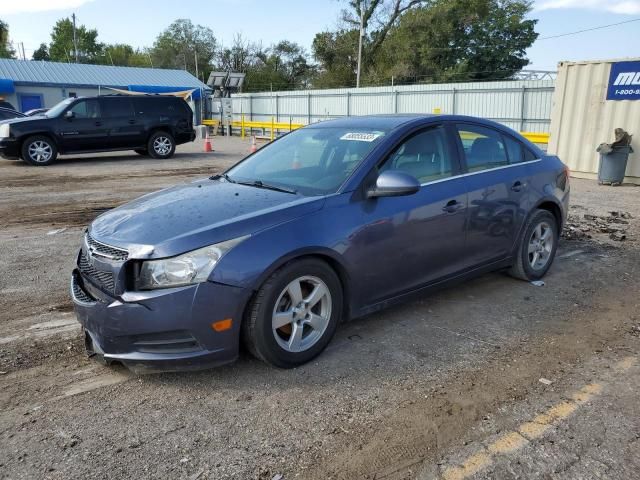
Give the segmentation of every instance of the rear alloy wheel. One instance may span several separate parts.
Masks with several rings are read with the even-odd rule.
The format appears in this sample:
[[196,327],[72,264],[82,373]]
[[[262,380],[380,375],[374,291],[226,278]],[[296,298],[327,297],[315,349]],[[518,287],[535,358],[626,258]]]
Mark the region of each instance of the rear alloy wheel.
[[40,166],[44,166],[52,164],[57,159],[57,149],[55,144],[49,137],[37,135],[27,138],[22,145],[22,159],[31,165]]
[[174,154],[176,146],[172,135],[167,132],[159,131],[152,134],[148,142],[148,152],[153,158],[162,159],[169,158]]
[[536,210],[527,223],[519,244],[516,260],[509,272],[514,277],[529,281],[540,279],[546,274],[554,259],[558,242],[558,229],[557,222],[553,214],[545,210]]
[[341,318],[342,302],[342,289],[340,281],[334,271],[324,262],[314,259],[305,259],[287,265],[272,275],[259,290],[251,306],[248,317],[243,324],[243,336],[248,349],[257,357],[275,366],[289,368],[303,364],[318,355],[327,345],[333,336]]

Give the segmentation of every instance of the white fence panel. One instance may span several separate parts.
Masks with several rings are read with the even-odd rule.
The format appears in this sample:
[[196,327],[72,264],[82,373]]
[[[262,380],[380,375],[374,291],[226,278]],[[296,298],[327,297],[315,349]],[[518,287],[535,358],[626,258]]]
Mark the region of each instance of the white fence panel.
[[356,115],[403,113],[435,113],[469,115],[487,118],[504,124],[516,130],[549,133],[554,80],[543,80],[533,81],[517,80],[512,81],[460,83],[360,88],[252,93],[233,95],[234,119],[238,121],[243,113],[246,120],[261,121],[270,121],[272,117],[277,121],[307,124],[332,118]]

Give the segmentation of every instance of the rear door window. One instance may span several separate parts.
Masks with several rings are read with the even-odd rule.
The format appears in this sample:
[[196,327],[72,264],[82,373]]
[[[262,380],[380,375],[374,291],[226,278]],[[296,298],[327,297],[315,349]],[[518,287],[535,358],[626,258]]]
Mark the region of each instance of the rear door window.
[[509,163],[514,164],[520,163],[524,161],[524,148],[522,144],[518,141],[507,135],[503,135],[503,136],[507,151]]
[[177,114],[181,114],[182,112],[179,108],[178,99],[170,98],[134,98],[134,102],[136,113],[136,115],[168,116],[172,116]]
[[464,124],[457,125],[458,132],[464,151],[468,172],[476,172],[509,165],[506,149],[501,135],[498,131],[478,125]]
[[103,114],[104,117],[112,118],[123,117],[129,117],[133,116],[133,107],[132,102],[130,98],[106,98],[102,100]]

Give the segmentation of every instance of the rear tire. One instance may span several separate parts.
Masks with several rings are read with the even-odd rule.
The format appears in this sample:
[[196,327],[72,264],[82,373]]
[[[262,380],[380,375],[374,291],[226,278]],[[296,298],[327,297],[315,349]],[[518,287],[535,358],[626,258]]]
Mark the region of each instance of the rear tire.
[[331,340],[342,317],[343,296],[341,282],[331,267],[321,260],[309,258],[290,263],[275,272],[259,289],[250,305],[242,326],[244,343],[249,351],[256,357],[274,366],[282,368],[291,368],[306,363],[321,353]]
[[538,280],[544,276],[552,265],[556,253],[559,238],[557,221],[554,215],[547,210],[537,209],[533,213],[525,226],[517,248],[515,261],[508,273],[512,276],[521,280],[530,281]]
[[56,145],[49,137],[41,135],[36,135],[27,138],[23,143],[21,151],[21,156],[24,161],[35,166],[45,166],[50,165],[56,161],[58,152]]
[[147,150],[152,157],[158,159],[163,159],[170,158],[175,153],[176,144],[173,137],[170,133],[163,131],[157,131],[150,136],[148,143]]

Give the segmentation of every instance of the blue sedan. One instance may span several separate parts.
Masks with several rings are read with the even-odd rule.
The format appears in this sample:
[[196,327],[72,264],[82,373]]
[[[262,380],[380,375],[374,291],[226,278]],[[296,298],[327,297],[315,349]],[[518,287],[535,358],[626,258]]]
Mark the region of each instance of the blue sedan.
[[568,170],[556,156],[547,155],[516,132],[496,123],[469,116],[359,116],[314,124],[284,136],[241,161],[225,173],[153,193],[101,215],[88,227],[70,283],[77,317],[84,329],[87,350],[109,363],[117,361],[136,371],[193,369],[222,364],[236,360],[242,342],[254,356],[281,368],[295,367],[314,358],[327,346],[342,320],[359,317],[436,288],[494,270],[508,270],[516,279],[537,280],[544,276],[552,264],[570,200]]

